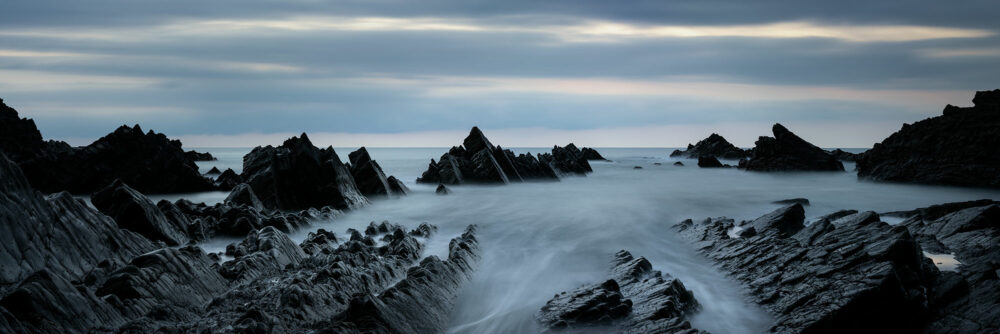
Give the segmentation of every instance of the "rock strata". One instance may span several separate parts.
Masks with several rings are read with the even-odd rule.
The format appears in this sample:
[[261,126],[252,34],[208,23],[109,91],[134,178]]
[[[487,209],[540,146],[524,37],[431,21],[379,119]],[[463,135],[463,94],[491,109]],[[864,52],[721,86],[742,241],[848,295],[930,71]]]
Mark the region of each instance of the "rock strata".
[[[720,218],[697,221],[687,220],[675,226],[682,236],[690,240],[707,256],[736,279],[744,284],[754,300],[772,312],[777,317],[771,332],[793,333],[897,331],[912,332],[921,330],[925,324],[913,319],[921,319],[932,313],[929,305],[934,305],[939,299],[938,272],[931,261],[922,255],[922,248],[905,227],[889,225],[880,221],[874,212],[835,214],[805,225],[802,205],[795,204],[778,210],[750,222],[736,223],[733,219]],[[736,230],[739,237],[730,236]]]
[[528,180],[558,180],[560,174],[571,174],[582,175],[593,171],[585,154],[572,143],[564,147],[554,146],[551,153],[538,154],[537,157],[530,154],[515,155],[512,151],[492,144],[478,127],[473,127],[461,146],[453,147],[436,161],[432,159],[427,169],[417,181],[419,183],[435,183],[453,185],[467,183],[501,183],[520,182]]
[[774,137],[759,137],[748,159],[740,162],[740,167],[752,171],[844,171],[843,164],[828,152],[802,139],[780,124],[775,124],[772,129]]
[[912,124],[904,124],[901,129],[873,147],[857,160],[858,177],[878,181],[924,183],[979,187],[1000,187],[1000,111],[996,107],[1000,98],[1000,90],[976,92],[972,107],[945,106],[942,116],[933,117]]
[[691,291],[687,290],[680,281],[668,275],[652,269],[652,265],[644,258],[635,258],[628,252],[623,250],[616,253],[610,272],[610,278],[602,283],[584,286],[573,291],[558,293],[543,306],[537,316],[538,320],[546,327],[552,329],[583,329],[595,326],[606,326],[609,332],[630,333],[705,333],[692,328],[687,319],[700,308]]
[[746,158],[749,156],[747,151],[739,148],[729,142],[723,137],[714,133],[708,137],[693,145],[689,144],[686,150],[675,150],[669,156],[674,157],[699,158],[706,157],[711,157],[725,159],[736,160]]

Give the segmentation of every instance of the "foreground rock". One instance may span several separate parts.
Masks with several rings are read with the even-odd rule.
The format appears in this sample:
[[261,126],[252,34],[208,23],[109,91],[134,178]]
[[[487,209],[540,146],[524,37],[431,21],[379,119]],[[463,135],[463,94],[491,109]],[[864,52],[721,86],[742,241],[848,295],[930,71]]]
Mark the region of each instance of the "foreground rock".
[[676,226],[681,235],[691,241],[723,270],[745,285],[754,300],[777,316],[772,332],[787,333],[852,332],[913,332],[921,330],[926,324],[913,319],[922,319],[932,313],[934,307],[943,303],[938,272],[931,261],[923,256],[921,247],[904,226],[894,227],[880,221],[874,212],[836,214],[804,226],[804,210],[799,203],[775,211],[753,221],[737,223],[730,219],[721,218],[698,221],[686,220]]
[[749,158],[740,162],[740,167],[752,171],[844,171],[843,164],[828,152],[802,139],[780,124],[775,124],[772,129],[774,137],[761,137],[756,141]]
[[358,189],[348,166],[343,163],[332,147],[321,149],[314,146],[304,132],[300,137],[292,137],[277,147],[268,146],[255,148],[244,157],[244,167],[241,177],[244,182],[250,185],[263,204],[269,208],[285,210],[297,210],[330,206],[339,209],[353,209],[367,204],[368,200]]
[[928,253],[939,254],[951,254],[960,264],[956,271],[942,271],[934,292],[941,296],[932,311],[925,333],[986,333],[1000,331],[1000,263],[1000,203],[989,201],[975,201],[976,202],[955,203],[916,210],[917,211],[900,225],[907,227]]
[[610,331],[624,333],[704,333],[692,328],[686,319],[700,308],[692,293],[678,280],[660,272],[652,270],[652,265],[644,258],[635,258],[628,252],[623,250],[616,254],[610,272],[610,279],[602,283],[585,286],[573,291],[559,293],[542,307],[537,316],[541,323],[551,329],[584,329],[595,326],[607,326]]
[[423,183],[457,184],[468,183],[502,183],[519,182],[527,180],[557,180],[560,173],[583,175],[592,171],[586,155],[572,143],[564,147],[555,146],[551,153],[539,154],[535,157],[530,154],[522,154],[515,156],[512,151],[492,144],[478,127],[473,127],[461,146],[452,147],[449,152],[442,155],[438,161],[432,160],[427,169],[416,182]]
[[669,156],[673,157],[700,158],[705,157],[711,157],[735,160],[746,158],[750,155],[746,150],[741,149],[730,143],[720,135],[713,133],[708,137],[700,141],[694,145],[689,144],[685,151],[677,150],[673,151]]
[[941,116],[926,119],[912,124],[904,124],[902,128],[868,151],[857,161],[858,177],[879,181],[906,182],[981,187],[1000,187],[1000,110],[997,106],[1000,101],[1000,90],[977,92],[973,100],[974,106],[963,108],[947,105]]

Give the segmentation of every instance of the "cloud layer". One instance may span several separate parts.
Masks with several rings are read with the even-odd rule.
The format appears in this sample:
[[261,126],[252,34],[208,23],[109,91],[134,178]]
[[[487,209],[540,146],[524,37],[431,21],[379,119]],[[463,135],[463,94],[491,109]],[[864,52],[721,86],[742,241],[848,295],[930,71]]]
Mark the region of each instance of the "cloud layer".
[[330,140],[355,142],[358,137],[382,146],[436,146],[439,134],[461,133],[474,124],[508,134],[522,146],[549,145],[554,133],[607,146],[679,146],[708,135],[689,132],[730,132],[740,145],[749,145],[774,122],[795,124],[827,146],[870,146],[905,123],[933,116],[947,103],[967,105],[973,91],[995,88],[1000,72],[1000,41],[990,1],[974,1],[952,6],[930,1],[914,1],[901,8],[896,2],[849,1],[837,4],[776,1],[719,1],[545,2],[427,1],[418,6],[399,1],[284,2],[252,1],[202,3],[184,0],[163,3],[47,1],[9,3],[0,14],[0,97],[36,122],[47,137],[89,141],[124,123],[136,123],[204,145],[229,143],[268,144],[275,137],[304,131],[330,134]]

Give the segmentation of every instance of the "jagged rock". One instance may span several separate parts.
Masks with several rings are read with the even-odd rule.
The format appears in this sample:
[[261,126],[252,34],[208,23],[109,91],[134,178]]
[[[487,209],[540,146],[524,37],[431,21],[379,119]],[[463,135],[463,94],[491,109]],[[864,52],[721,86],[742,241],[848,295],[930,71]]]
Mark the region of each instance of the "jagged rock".
[[173,204],[187,217],[191,224],[188,231],[194,229],[209,237],[219,235],[244,237],[252,231],[260,229],[266,226],[271,226],[286,232],[296,230],[309,225],[312,219],[325,219],[334,216],[338,211],[328,207],[318,210],[309,210],[298,212],[284,212],[276,210],[262,210],[254,204],[253,198],[249,197],[250,193],[240,194],[234,191],[228,200],[211,206],[200,203],[196,204],[183,199],[179,200]]
[[682,237],[691,241],[723,270],[745,285],[754,300],[772,312],[777,317],[771,332],[787,333],[870,332],[915,332],[923,327],[919,320],[928,315],[928,304],[933,294],[938,271],[929,260],[922,256],[921,248],[904,226],[894,227],[880,221],[873,212],[843,217],[834,222],[824,218],[805,226],[802,205],[796,204],[775,211],[752,222],[742,222],[739,226],[751,226],[755,232],[738,238],[729,237],[728,232],[737,226],[732,219],[718,218],[695,222],[689,219],[675,226]]
[[1000,265],[1000,202],[984,203],[980,201],[978,206],[967,207],[971,202],[944,205],[916,210],[915,214],[900,224],[912,232],[924,249],[937,254],[952,254],[960,264],[955,272],[943,272],[934,289],[934,297],[931,301],[932,313],[925,331],[929,333],[986,333],[1000,330]]
[[262,203],[255,194],[250,186],[244,183],[241,183],[234,188],[224,201],[225,203],[235,205],[244,205],[260,210],[265,209]]
[[113,220],[65,192],[44,197],[30,186],[20,169],[0,151],[0,295],[5,295],[9,289],[36,271],[48,270],[70,280],[79,279],[99,266],[111,266],[126,262],[134,256],[154,249],[154,244],[136,233],[118,228]]
[[219,160],[211,154],[207,152],[202,153],[194,151],[195,150],[185,151],[185,156],[192,161],[214,161]]
[[698,158],[698,166],[702,168],[721,168],[725,166],[717,159],[713,156],[703,156]]
[[366,148],[362,147],[348,155],[351,163],[350,169],[358,189],[361,193],[367,196],[388,196],[394,193],[383,171],[376,161],[372,160]]
[[729,142],[724,138],[717,134],[713,133],[708,137],[700,141],[694,145],[689,144],[685,151],[677,150],[673,151],[670,155],[672,157],[681,157],[694,158],[711,157],[736,160],[745,158],[749,156],[747,151],[739,148]]
[[388,176],[387,180],[390,189],[393,194],[404,195],[409,193],[409,188],[400,180],[393,176]]
[[239,184],[243,183],[242,177],[230,168],[228,168],[220,174],[215,180],[215,184],[219,189],[224,190],[231,190],[235,188]]
[[275,273],[290,265],[295,265],[301,262],[307,255],[285,234],[272,227],[268,226],[256,231],[252,231],[248,236],[239,243],[230,244],[226,248],[226,254],[235,258],[234,260],[225,262],[220,269],[222,276],[235,281],[244,282],[254,280],[262,276]]
[[682,162],[678,161],[676,162],[674,162],[673,165],[676,166],[684,166],[684,164]]
[[161,210],[144,195],[133,189],[120,180],[116,180],[91,196],[91,201],[98,210],[115,220],[119,227],[138,233],[152,240],[162,241],[169,245],[181,245],[186,243],[190,240],[186,232],[188,227],[166,218]]
[[901,129],[870,149],[857,160],[858,177],[877,181],[904,182],[982,187],[1000,187],[1000,111],[996,106],[996,96],[999,90],[976,93],[973,107],[962,108],[948,105],[941,116],[929,118],[910,125],[905,123]]
[[555,169],[559,170],[564,173],[572,173],[581,175],[592,172],[592,168],[582,152],[571,142],[566,147],[562,148],[558,146],[553,146],[551,157],[546,155],[545,158],[539,157],[539,161],[546,161],[554,165]]
[[792,199],[787,199],[775,201],[771,202],[774,204],[780,204],[784,205],[795,204],[799,204],[807,206],[810,205],[810,201],[808,199],[804,198],[790,198]]
[[854,153],[847,152],[840,149],[836,149],[830,152],[833,156],[839,160],[853,162],[860,158],[862,154]]
[[611,278],[603,283],[585,286],[571,292],[561,292],[543,306],[537,317],[542,324],[551,329],[582,328],[598,325],[614,325],[615,331],[622,333],[704,333],[691,327],[686,319],[700,308],[691,291],[687,290],[680,281],[666,274],[652,270],[652,265],[644,258],[635,258],[625,250],[617,252],[610,271]]
[[436,194],[441,195],[446,195],[450,193],[450,191],[445,185],[441,184],[440,183],[435,191]]
[[314,232],[310,232],[300,246],[304,253],[311,255],[316,255],[320,253],[324,253],[328,254],[337,248],[338,239],[334,233],[321,228]]
[[351,209],[367,204],[367,200],[358,189],[347,166],[343,164],[332,147],[321,149],[314,147],[304,132],[300,137],[293,137],[285,141],[282,146],[276,147],[268,146],[255,148],[244,157],[244,166],[241,178],[250,185],[265,207],[286,210],[295,210],[331,206],[338,209]]
[[592,148],[587,147],[583,147],[581,150],[583,158],[587,160],[608,160],[602,156],[599,152]]
[[151,193],[171,193],[205,191],[214,189],[213,183],[200,174],[195,163],[186,156],[179,141],[168,139],[165,135],[152,132],[144,133],[138,125],[131,127],[123,126],[85,147],[74,148],[63,142],[52,141],[44,142],[32,119],[21,119],[15,110],[6,105],[0,99],[0,149],[7,153],[9,158],[16,162],[34,188],[49,193],[64,191],[81,194],[88,194],[105,186],[118,178],[140,191]]
[[211,175],[221,175],[222,172],[216,167],[213,166],[206,174]]
[[32,274],[19,283],[17,287],[0,299],[0,333],[57,333],[84,332],[88,328],[114,328],[126,322],[125,317],[90,291],[78,289],[64,278],[47,270],[43,269]]
[[836,157],[825,151],[800,138],[780,124],[775,124],[772,129],[774,137],[761,137],[755,142],[756,146],[751,151],[749,159],[740,163],[741,167],[751,171],[844,171],[843,164]]

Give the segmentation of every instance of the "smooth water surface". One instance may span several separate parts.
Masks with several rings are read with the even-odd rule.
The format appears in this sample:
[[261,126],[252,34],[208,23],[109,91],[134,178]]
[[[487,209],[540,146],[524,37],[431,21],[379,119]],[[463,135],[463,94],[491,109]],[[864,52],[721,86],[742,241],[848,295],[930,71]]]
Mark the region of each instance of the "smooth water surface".
[[[506,186],[454,186],[450,196],[434,195],[434,185],[420,185],[413,182],[426,168],[430,159],[439,157],[447,148],[418,148],[410,149],[370,148],[370,152],[388,174],[395,175],[409,185],[413,193],[400,199],[375,200],[371,205],[291,235],[298,242],[309,232],[320,227],[341,234],[348,228],[363,229],[369,222],[386,220],[412,228],[424,221],[439,226],[439,233],[429,242],[427,255],[446,256],[448,240],[460,234],[468,224],[477,224],[484,257],[472,282],[466,286],[451,319],[451,333],[497,333],[540,332],[533,315],[555,293],[604,280],[611,255],[622,248],[649,259],[656,269],[680,278],[704,307],[692,321],[692,326],[717,333],[764,333],[772,321],[762,309],[746,301],[739,285],[722,274],[687,243],[674,236],[672,225],[685,219],[726,216],[738,219],[752,219],[780,207],[771,201],[799,197],[808,198],[807,217],[815,217],[842,209],[871,210],[879,212],[911,209],[939,203],[987,198],[1000,199],[1000,192],[993,190],[878,183],[858,181],[851,164],[845,164],[848,172],[759,173],[730,169],[700,169],[694,160],[668,158],[671,149],[638,149],[606,148],[599,151],[613,162],[591,162],[595,172],[586,177],[565,177],[561,181],[514,184]],[[247,149],[206,149],[221,160],[198,163],[203,172],[214,166],[237,169]],[[220,239],[203,244],[207,250],[218,251],[234,239]],[[197,197],[210,203],[223,200],[226,193],[205,193]],[[548,149],[513,149],[517,152],[544,152]],[[351,150],[343,148],[336,150],[343,160]],[[672,166],[678,159],[687,166]]]

